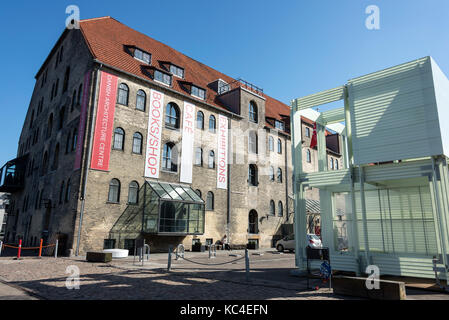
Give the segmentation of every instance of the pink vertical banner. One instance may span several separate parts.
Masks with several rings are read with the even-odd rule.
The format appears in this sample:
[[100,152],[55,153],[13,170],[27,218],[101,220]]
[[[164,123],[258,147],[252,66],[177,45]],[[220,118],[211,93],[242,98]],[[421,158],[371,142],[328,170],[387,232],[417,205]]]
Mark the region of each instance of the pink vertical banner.
[[118,77],[102,71],[101,73],[100,88],[96,120],[92,150],[91,169],[105,171],[109,171],[109,163],[111,147],[116,99]]
[[228,118],[222,115],[219,115],[218,140],[218,150],[217,173],[217,189],[227,189],[228,175],[227,167],[228,163]]
[[78,129],[77,143],[76,150],[76,156],[75,160],[74,171],[80,169],[81,165],[82,154],[84,141],[86,123],[87,115],[87,108],[89,101],[89,92],[91,76],[91,71],[89,71],[84,75],[83,91],[81,107],[80,114],[80,119]]

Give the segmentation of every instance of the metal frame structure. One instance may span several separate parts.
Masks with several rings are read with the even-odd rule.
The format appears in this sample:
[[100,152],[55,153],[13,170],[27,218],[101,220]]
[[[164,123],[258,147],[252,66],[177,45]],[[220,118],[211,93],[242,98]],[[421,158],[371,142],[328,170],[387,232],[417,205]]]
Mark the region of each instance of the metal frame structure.
[[[449,125],[443,122],[449,113],[449,82],[431,57],[426,57],[351,80],[345,85],[336,88],[293,100],[291,106],[292,149],[294,172],[296,263],[299,270],[306,271],[306,207],[305,190],[310,187],[319,189],[321,213],[321,232],[324,245],[329,248],[334,270],[351,271],[359,275],[365,272],[367,265],[378,265],[381,274],[431,278],[435,277],[433,261],[436,257],[439,279],[448,279],[449,217],[449,172],[448,167]],[[318,172],[305,173],[302,168],[302,147],[301,114],[314,114],[317,125],[318,157]],[[327,165],[325,135],[325,127],[342,134],[344,166],[338,170],[328,170]],[[334,232],[335,225],[336,197],[344,195],[350,247],[345,251],[337,250]],[[344,100],[344,106],[320,113],[309,108]]]

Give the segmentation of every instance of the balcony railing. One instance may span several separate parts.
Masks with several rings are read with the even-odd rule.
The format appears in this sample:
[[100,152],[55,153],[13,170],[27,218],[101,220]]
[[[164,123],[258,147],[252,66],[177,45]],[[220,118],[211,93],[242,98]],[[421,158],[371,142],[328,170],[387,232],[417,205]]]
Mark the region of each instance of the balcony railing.
[[259,95],[263,95],[263,89],[259,87],[255,86],[255,85],[240,78],[228,84],[224,84],[218,88],[218,95],[223,94],[229,91],[238,87],[242,87],[250,91]]

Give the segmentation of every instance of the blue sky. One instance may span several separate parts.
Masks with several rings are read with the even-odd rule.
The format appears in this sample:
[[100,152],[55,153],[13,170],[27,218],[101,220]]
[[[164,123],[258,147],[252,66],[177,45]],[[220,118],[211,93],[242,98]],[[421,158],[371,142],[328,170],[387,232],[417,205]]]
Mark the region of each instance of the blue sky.
[[[232,77],[240,77],[263,88],[264,92],[286,103],[295,98],[344,84],[348,79],[428,55],[433,56],[444,72],[449,76],[449,0],[367,0],[321,0],[300,1],[230,0],[226,1],[206,0],[177,1],[173,0],[119,1],[76,1],[16,1],[3,1],[0,10],[0,25],[2,32],[2,48],[0,55],[1,84],[0,125],[1,134],[0,165],[15,157],[19,137],[35,82],[34,76],[63,30],[66,17],[65,8],[72,3],[79,6],[82,19],[109,15],[137,30],[165,43],[190,56]],[[365,8],[370,5],[377,5],[380,10],[380,30],[368,30],[365,26],[366,15]]]

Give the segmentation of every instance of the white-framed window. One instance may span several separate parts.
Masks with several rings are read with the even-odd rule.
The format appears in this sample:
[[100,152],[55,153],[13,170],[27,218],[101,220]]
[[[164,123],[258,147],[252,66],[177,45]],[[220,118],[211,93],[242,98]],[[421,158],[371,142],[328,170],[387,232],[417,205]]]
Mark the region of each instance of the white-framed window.
[[174,75],[180,78],[184,78],[184,69],[182,68],[172,64],[171,66],[170,64],[170,72]]
[[282,130],[284,131],[285,129],[284,122],[277,120],[275,120],[275,128],[280,129],[278,130]]
[[135,58],[144,62],[148,64],[152,63],[151,62],[151,54],[149,54],[149,53],[136,48],[134,52],[134,58]]
[[191,88],[191,95],[192,95],[201,99],[205,100],[206,96],[206,90],[203,89],[192,85]]
[[158,70],[155,70],[154,77],[155,80],[168,86],[171,86],[172,80],[172,76],[168,74],[162,72]]

